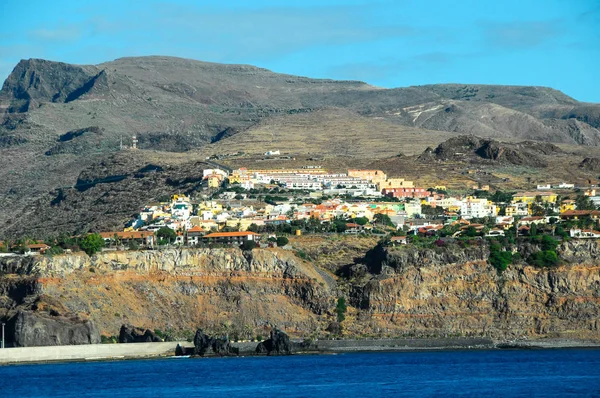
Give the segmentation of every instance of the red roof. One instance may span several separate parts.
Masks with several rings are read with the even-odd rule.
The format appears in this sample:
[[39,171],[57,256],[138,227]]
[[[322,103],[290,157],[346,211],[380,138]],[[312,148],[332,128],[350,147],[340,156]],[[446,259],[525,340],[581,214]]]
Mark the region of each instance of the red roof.
[[255,236],[259,236],[260,234],[253,232],[245,231],[243,232],[218,232],[209,234],[204,236],[206,238],[229,237],[236,237]]
[[112,239],[115,235],[121,239],[140,239],[155,235],[152,231],[128,231],[126,232],[100,232],[99,234],[102,238],[107,239]]
[[600,216],[600,211],[596,210],[569,210],[562,213],[561,212],[561,216],[580,216],[593,215]]
[[44,243],[39,243],[35,244],[29,244],[26,246],[30,249],[43,249],[50,248],[50,246]]
[[533,216],[529,217],[525,217],[520,220],[522,221],[532,221],[545,219],[544,217],[538,216]]
[[204,231],[201,227],[197,226],[196,226],[192,227],[192,228],[188,230],[188,234],[190,232],[204,232]]

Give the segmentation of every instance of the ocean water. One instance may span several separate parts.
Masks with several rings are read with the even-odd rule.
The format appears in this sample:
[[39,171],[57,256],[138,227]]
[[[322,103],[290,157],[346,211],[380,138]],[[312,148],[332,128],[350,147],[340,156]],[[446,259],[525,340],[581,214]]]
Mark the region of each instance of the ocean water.
[[516,350],[352,353],[333,355],[299,355],[287,357],[209,358],[191,359],[128,360],[124,361],[0,366],[0,396],[8,398],[25,397],[180,397],[354,397],[413,396],[530,397],[560,397],[579,396],[600,397],[600,350],[565,349],[561,350]]

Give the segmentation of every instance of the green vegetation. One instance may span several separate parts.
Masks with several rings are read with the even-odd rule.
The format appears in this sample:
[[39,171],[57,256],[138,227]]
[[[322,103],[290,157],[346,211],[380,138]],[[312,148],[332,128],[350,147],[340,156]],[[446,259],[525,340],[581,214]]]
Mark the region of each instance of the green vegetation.
[[53,246],[45,252],[45,255],[51,256],[63,254],[64,252],[63,248],[59,246]]
[[542,268],[547,267],[551,267],[559,265],[560,263],[558,256],[556,252],[552,250],[547,250],[543,251],[539,251],[534,253],[528,258],[527,262],[531,265]]
[[257,247],[257,243],[255,241],[251,240],[247,240],[243,242],[241,246],[242,250],[251,250]]
[[276,242],[279,247],[285,246],[289,243],[289,239],[285,237],[281,236],[280,236],[276,238]]
[[422,211],[421,209],[422,214],[432,217],[436,217],[441,216],[445,213],[443,208],[438,206],[434,207],[427,205],[422,205],[421,207]]
[[157,230],[156,235],[159,239],[159,244],[163,245],[172,243],[176,239],[177,235],[175,231],[170,228],[166,227],[161,227],[161,228]]
[[104,240],[99,234],[95,233],[96,234],[90,234],[83,238],[79,244],[80,248],[84,251],[90,256],[101,250],[104,246]]
[[513,193],[509,192],[505,192],[498,190],[495,193],[491,194],[491,192],[483,190],[477,190],[473,192],[473,196],[480,198],[484,198],[488,199],[497,204],[502,203],[510,203],[513,198]]
[[495,241],[490,241],[490,254],[489,261],[492,266],[500,273],[507,269],[508,265],[513,262],[513,257],[512,252],[504,250],[502,246],[499,242]]
[[551,267],[556,266],[560,264],[560,260],[556,252],[556,249],[559,243],[557,240],[552,237],[547,235],[544,235],[533,240],[534,242],[539,243],[542,250],[532,253],[527,260],[528,263],[537,267]]
[[394,227],[394,225],[389,216],[385,214],[384,214],[379,213],[374,216],[373,222],[378,224],[382,224],[386,226]]
[[579,194],[575,200],[576,209],[581,210],[597,210],[596,206],[594,204],[590,199],[588,196],[580,195]]
[[310,258],[306,252],[302,250],[299,250],[295,252],[296,256],[304,260],[310,261]]
[[339,297],[337,301],[336,309],[335,309],[337,316],[337,321],[341,323],[345,320],[345,314],[347,310],[346,302],[344,297]]
[[337,220],[333,222],[335,232],[339,233],[343,233],[347,228],[347,223],[343,220]]
[[357,224],[363,226],[367,224],[369,220],[368,219],[367,217],[357,217],[359,218],[355,218],[354,221]]

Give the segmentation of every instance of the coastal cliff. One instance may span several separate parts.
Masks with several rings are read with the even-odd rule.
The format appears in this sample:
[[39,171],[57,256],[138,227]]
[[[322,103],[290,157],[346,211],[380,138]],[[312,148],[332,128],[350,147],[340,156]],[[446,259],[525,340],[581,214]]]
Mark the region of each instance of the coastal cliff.
[[9,280],[27,280],[32,294],[18,296],[7,288],[4,298],[5,318],[13,316],[15,309],[32,306],[31,301],[39,294],[59,300],[70,313],[88,317],[93,320],[102,334],[110,336],[117,335],[122,324],[128,323],[166,332],[190,331],[201,325],[208,330],[227,333],[238,338],[253,338],[264,333],[269,324],[279,325],[297,335],[305,335],[320,327],[321,319],[334,304],[336,287],[312,265],[296,257],[289,251],[273,249],[258,249],[248,252],[237,249],[174,249],[157,251],[104,252],[91,257],[81,253],[51,257],[11,259],[0,259],[0,269],[22,275],[5,275],[0,285],[10,286]]
[[[500,339],[555,337],[585,339],[600,339],[600,247],[596,241],[580,242],[570,241],[558,247],[564,265],[551,268],[537,268],[518,262],[509,266],[504,272],[498,273],[487,261],[489,250],[486,244],[464,249],[449,247],[430,249],[417,249],[413,247],[381,249],[373,254],[377,259],[369,266],[372,277],[352,284],[351,303],[358,309],[357,318],[372,328],[388,334],[401,334],[420,337],[457,335],[464,336],[485,336]],[[515,248],[515,252],[528,253],[533,247],[525,245]]]
[[[402,247],[375,247],[362,258],[336,261],[340,268],[336,271],[327,259],[328,268],[337,273],[337,277],[318,266],[323,260],[315,251],[311,261],[297,257],[292,251],[279,249],[174,249],[155,251],[107,251],[90,257],[82,253],[49,257],[0,257],[0,319],[13,319],[21,310],[45,320],[72,319],[71,324],[98,330],[103,336],[115,336],[125,323],[184,337],[199,326],[212,333],[227,333],[231,338],[248,339],[266,335],[269,325],[277,325],[294,337],[325,337],[335,333],[348,337],[421,337],[484,336],[498,340],[556,338],[600,340],[600,245],[594,241],[573,241],[562,243],[557,249],[563,265],[550,268],[536,268],[517,261],[500,273],[488,263],[489,248],[484,241],[470,247],[445,246],[432,248]],[[328,326],[337,321],[336,302],[341,295],[347,297],[348,309],[341,328],[327,333]],[[513,249],[524,256],[536,247],[521,245]],[[89,335],[74,343],[96,342]]]

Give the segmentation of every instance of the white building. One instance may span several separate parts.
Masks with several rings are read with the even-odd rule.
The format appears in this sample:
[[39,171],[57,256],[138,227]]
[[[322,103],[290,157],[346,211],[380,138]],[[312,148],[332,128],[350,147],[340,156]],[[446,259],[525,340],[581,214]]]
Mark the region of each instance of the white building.
[[420,202],[418,201],[412,201],[410,202],[406,202],[404,207],[408,217],[412,217],[416,215],[420,216],[422,213],[422,206]]
[[571,229],[570,232],[570,237],[572,238],[587,239],[600,239],[600,231],[597,231],[589,229],[585,230],[579,229]]
[[566,183],[563,182],[563,183],[556,185],[553,186],[553,188],[562,189],[572,189],[574,188],[574,184],[570,184]]
[[228,175],[227,171],[220,169],[204,169],[203,172],[203,179],[207,178],[209,176],[214,174],[221,175],[224,179],[228,177]]
[[322,184],[319,182],[311,179],[299,177],[292,177],[294,178],[289,178],[282,180],[282,181],[287,189],[298,190],[322,190]]
[[486,199],[478,199],[470,197],[462,200],[461,203],[461,216],[466,219],[473,218],[479,218],[491,216],[494,217],[496,216],[496,206],[492,204]]

